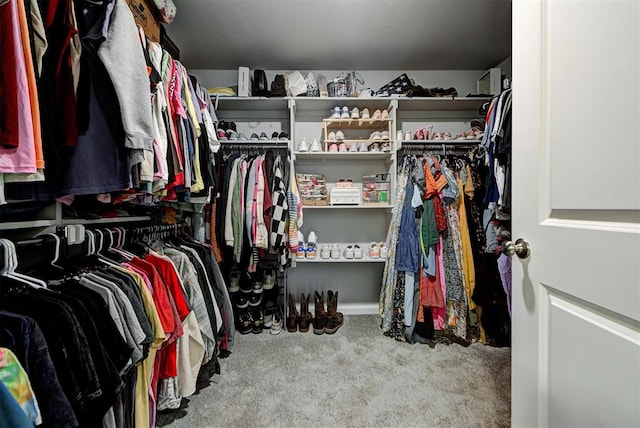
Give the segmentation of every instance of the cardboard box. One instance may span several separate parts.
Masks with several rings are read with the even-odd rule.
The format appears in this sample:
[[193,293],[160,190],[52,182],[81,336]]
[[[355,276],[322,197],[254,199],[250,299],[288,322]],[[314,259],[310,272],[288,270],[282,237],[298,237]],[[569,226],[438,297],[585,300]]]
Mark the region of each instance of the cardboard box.
[[378,204],[383,203],[389,203],[390,178],[388,173],[379,174],[363,176],[363,204],[374,203]]
[[238,91],[237,93],[238,97],[247,97],[251,96],[251,80],[250,71],[249,67],[238,67]]
[[133,14],[135,22],[142,27],[147,37],[153,42],[160,43],[160,24],[154,15],[154,8],[156,7],[152,0],[126,0]]

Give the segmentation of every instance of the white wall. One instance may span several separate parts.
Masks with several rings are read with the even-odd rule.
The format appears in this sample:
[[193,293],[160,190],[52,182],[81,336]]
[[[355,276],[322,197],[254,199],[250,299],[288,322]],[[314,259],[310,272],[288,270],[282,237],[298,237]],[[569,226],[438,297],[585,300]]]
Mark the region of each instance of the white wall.
[[[412,70],[406,72],[409,77],[414,80],[415,84],[428,88],[435,87],[442,87],[446,88],[453,87],[457,89],[459,96],[463,96],[476,93],[476,79],[487,70]],[[192,69],[188,71],[197,77],[201,84],[207,87],[228,86],[237,86],[238,70],[206,70]],[[394,69],[389,71],[357,71],[365,81],[364,87],[376,90],[403,73]],[[313,71],[317,78],[318,73],[324,75],[329,82],[343,71],[327,70]],[[283,74],[289,70],[265,70],[269,86],[276,74]],[[307,75],[307,70],[299,70]]]

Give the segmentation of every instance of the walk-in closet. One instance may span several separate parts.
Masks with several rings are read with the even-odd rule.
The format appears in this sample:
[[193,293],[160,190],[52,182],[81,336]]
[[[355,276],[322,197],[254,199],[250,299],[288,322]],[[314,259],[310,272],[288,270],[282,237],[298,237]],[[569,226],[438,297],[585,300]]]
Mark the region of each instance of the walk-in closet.
[[153,428],[157,427],[598,426],[640,426],[640,269],[640,141],[638,136],[640,55],[640,6],[636,1],[414,0],[399,1],[221,0],[0,0],[0,319],[0,427],[66,427]]

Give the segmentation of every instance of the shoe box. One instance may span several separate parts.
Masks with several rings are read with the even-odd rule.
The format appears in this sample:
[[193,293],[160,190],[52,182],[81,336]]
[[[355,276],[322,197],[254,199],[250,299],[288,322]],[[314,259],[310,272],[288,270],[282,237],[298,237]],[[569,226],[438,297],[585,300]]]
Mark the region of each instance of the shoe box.
[[367,175],[363,177],[362,186],[363,184],[363,204],[372,203],[387,203],[389,198],[390,184],[390,178],[388,173],[383,173],[381,174]]

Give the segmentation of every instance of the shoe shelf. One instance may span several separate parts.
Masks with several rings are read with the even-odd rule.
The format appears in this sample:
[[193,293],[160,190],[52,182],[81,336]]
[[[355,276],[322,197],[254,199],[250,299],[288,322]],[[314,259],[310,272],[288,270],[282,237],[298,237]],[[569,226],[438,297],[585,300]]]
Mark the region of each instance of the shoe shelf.
[[477,110],[486,102],[491,100],[491,97],[459,97],[455,98],[449,97],[432,97],[418,98],[398,97],[398,110],[403,111],[468,111]]
[[230,97],[210,95],[211,98],[216,110],[251,111],[285,111],[288,107],[288,99],[284,98],[250,97]]
[[359,259],[355,258],[351,259],[347,259],[342,256],[337,259],[330,258],[328,259],[324,259],[317,255],[314,259],[306,258],[297,258],[296,261],[298,263],[383,263],[387,260],[383,258],[373,258],[367,255]]
[[389,98],[373,97],[291,97],[296,112],[306,112],[329,111],[336,106],[348,106],[349,108],[358,107],[359,109],[368,108],[373,112],[377,109],[381,110],[386,109],[390,111],[391,100]]
[[322,151],[320,152],[294,152],[296,159],[301,160],[389,160],[392,156],[392,152],[351,152],[347,151],[339,152],[332,152]]
[[303,205],[303,209],[382,209],[393,208],[393,205],[385,203],[369,203],[371,204],[348,205]]
[[337,119],[325,118],[323,121],[325,127],[330,129],[333,128],[360,129],[379,129],[384,130],[390,128],[392,121],[390,118],[384,119]]

